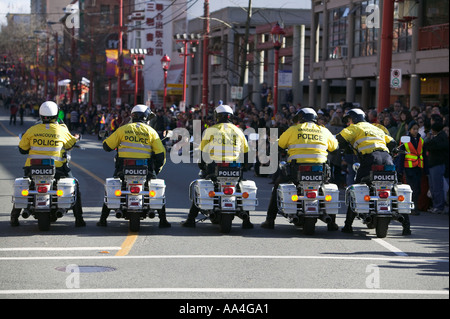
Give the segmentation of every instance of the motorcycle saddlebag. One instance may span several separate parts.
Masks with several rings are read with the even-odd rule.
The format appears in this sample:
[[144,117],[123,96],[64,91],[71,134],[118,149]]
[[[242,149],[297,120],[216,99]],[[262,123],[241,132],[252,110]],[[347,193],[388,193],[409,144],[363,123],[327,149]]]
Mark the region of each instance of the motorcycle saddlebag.
[[120,195],[119,197],[115,195],[115,191],[117,190],[121,190],[121,182],[120,178],[108,178],[106,179],[105,188],[105,203],[109,209],[116,209],[120,208]]
[[340,206],[339,195],[339,190],[336,184],[325,184],[324,187],[324,195],[330,195],[332,196],[332,200],[327,202],[326,200],[325,202],[325,206],[327,215],[328,214],[338,214]]
[[194,202],[196,206],[202,210],[214,210],[214,198],[209,197],[209,192],[214,190],[214,185],[212,181],[203,179],[198,179],[192,182],[191,187],[190,199]]
[[65,208],[69,209],[74,203],[75,201],[76,183],[74,178],[60,178],[57,184],[57,189],[63,191],[63,195],[57,197],[58,207],[59,208]]
[[345,200],[347,207],[353,203],[352,210],[358,213],[365,213],[369,212],[369,202],[364,201],[364,196],[370,195],[369,187],[365,184],[353,184],[347,188],[345,196]]
[[412,209],[414,208],[414,204],[412,201],[412,190],[410,186],[406,184],[399,184],[401,185],[397,185],[397,188],[398,196],[402,195],[404,196],[404,200],[402,201],[398,201],[398,213],[403,214],[410,214]]
[[257,193],[257,189],[256,185],[254,181],[246,180],[248,181],[241,181],[239,184],[241,193],[247,192],[250,195],[246,199],[242,197],[242,207],[244,211],[253,211],[255,210],[258,203],[256,195]]
[[155,194],[156,195],[152,197],[150,194],[149,200],[150,208],[153,209],[162,209],[162,208],[165,204],[165,187],[166,189],[165,181],[162,179],[150,179],[148,183],[149,185],[149,192],[153,195],[152,190]]
[[297,214],[297,202],[293,202],[292,200],[292,196],[297,194],[297,190],[296,186],[292,183],[288,183],[290,184],[281,184],[278,186],[277,193],[277,202],[279,211],[280,211],[285,214]]
[[25,190],[29,190],[30,184],[31,182],[29,178],[16,178],[14,182],[14,190],[13,201],[15,208],[27,208],[28,202],[28,197],[26,196],[22,196],[22,191]]

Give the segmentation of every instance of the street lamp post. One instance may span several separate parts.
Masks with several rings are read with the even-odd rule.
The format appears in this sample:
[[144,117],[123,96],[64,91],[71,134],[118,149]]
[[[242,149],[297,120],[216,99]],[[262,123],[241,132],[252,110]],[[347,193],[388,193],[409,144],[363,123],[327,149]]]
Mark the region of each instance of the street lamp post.
[[167,90],[167,71],[169,70],[170,64],[170,58],[165,53],[161,60],[161,65],[164,72],[164,93],[163,106],[164,112],[166,112],[166,108]]
[[130,49],[131,54],[133,59],[133,63],[135,70],[135,84],[134,101],[134,105],[138,104],[137,98],[138,94],[139,74],[139,69],[143,69],[142,68],[145,62],[145,56],[147,53],[147,49],[143,49],[139,48],[140,49]]
[[274,98],[273,96],[274,108],[274,116],[277,112],[278,106],[278,82],[279,60],[279,51],[283,43],[283,40],[285,32],[283,28],[280,26],[278,22],[277,22],[275,26],[272,29],[270,35],[271,33],[272,40],[274,45],[275,53],[274,79],[274,88],[273,92]]
[[[199,34],[175,34],[174,37],[177,43],[183,43],[183,47],[179,49],[180,54],[178,56],[183,57],[184,61],[184,67],[183,86],[183,90],[182,101],[180,104],[180,108],[182,103],[185,107],[186,101],[186,88],[187,66],[187,57],[190,56],[191,58],[194,57],[194,53],[197,51],[195,46],[199,44],[199,40],[202,36]],[[190,44],[192,49],[188,52],[188,44]]]

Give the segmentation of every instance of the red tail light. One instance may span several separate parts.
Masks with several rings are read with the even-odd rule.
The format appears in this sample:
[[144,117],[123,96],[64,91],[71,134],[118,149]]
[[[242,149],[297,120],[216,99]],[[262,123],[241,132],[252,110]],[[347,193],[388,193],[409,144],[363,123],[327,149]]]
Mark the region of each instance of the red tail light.
[[384,171],[384,165],[372,165],[372,171]]
[[312,169],[312,167],[310,166],[301,166],[303,165],[299,166],[299,171],[303,172],[307,171],[311,171]]
[[384,198],[384,199],[389,197],[389,192],[387,191],[380,191],[382,192],[378,192],[380,193],[378,194],[380,198]]
[[46,186],[39,186],[37,189],[38,193],[47,193],[48,190]]
[[226,195],[232,195],[234,193],[234,189],[230,187],[227,187],[223,189],[223,193]]
[[136,160],[135,160],[128,159],[124,160],[124,166],[135,166],[136,164]]
[[316,192],[312,191],[313,192],[306,192],[306,197],[312,199],[312,198],[316,198],[317,195]]
[[137,186],[133,186],[130,188],[130,192],[134,194],[135,194],[139,193],[141,189],[139,189],[141,188]]
[[230,163],[222,162],[220,162],[216,164],[218,167],[229,167],[230,165]]

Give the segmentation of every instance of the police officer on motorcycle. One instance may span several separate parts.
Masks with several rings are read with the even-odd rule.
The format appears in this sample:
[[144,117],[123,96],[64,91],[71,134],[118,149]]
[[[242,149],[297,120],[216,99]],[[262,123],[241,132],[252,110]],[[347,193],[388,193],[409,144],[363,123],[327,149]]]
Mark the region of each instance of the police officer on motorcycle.
[[[59,107],[54,101],[46,101],[39,107],[39,113],[42,123],[37,124],[28,129],[22,137],[19,143],[19,150],[21,154],[28,154],[25,164],[24,171],[24,176],[30,176],[30,171],[31,159],[53,159],[55,166],[55,179],[59,179],[62,177],[69,177],[74,178],[68,165],[65,153],[76,145],[77,138],[71,134],[65,125],[58,124],[58,117]],[[81,195],[77,179],[76,181],[77,199],[73,211],[75,218],[75,227],[82,227],[86,225],[82,215]],[[11,215],[11,226],[19,226],[18,218],[21,210],[13,208]]]
[[[149,166],[147,180],[153,178],[160,172],[165,163],[166,157],[165,149],[156,131],[147,124],[154,115],[146,105],[139,104],[134,106],[131,112],[131,122],[120,127],[103,142],[103,149],[108,152],[117,149],[118,153],[116,159],[114,176],[121,176],[123,168],[123,160],[126,158],[149,159]],[[97,226],[107,226],[107,218],[110,212],[106,204],[103,204],[101,216]],[[159,228],[171,227],[166,218],[165,209],[158,214],[160,219]]]
[[[294,117],[294,124],[280,136],[278,143],[279,151],[283,152],[288,148],[288,164],[292,167],[298,164],[308,163],[315,164],[321,164],[325,165],[327,161],[328,152],[334,152],[338,147],[338,142],[327,128],[317,125],[317,113],[311,108],[303,108],[298,111]],[[277,201],[277,191],[279,184],[291,181],[291,177],[280,174],[274,185],[267,213],[266,219],[260,226],[268,229],[274,229],[275,220],[278,212]],[[335,220],[335,216],[332,216],[332,222],[328,224],[328,230],[338,230]]]
[[[200,146],[202,152],[201,161],[198,165],[202,172],[202,176],[206,178],[214,178],[213,174],[216,166],[215,162],[236,162],[244,164],[248,162],[248,144],[244,134],[240,128],[232,124],[233,111],[230,106],[221,104],[216,108],[214,113],[216,124],[205,130]],[[195,227],[195,220],[200,210],[194,203],[192,203],[187,220],[181,224],[185,227]],[[249,218],[243,221],[242,227],[245,229],[250,229],[254,227]]]
[[[340,148],[345,149],[351,149],[356,151],[360,162],[360,166],[356,174],[355,183],[360,183],[369,176],[373,165],[394,165],[390,152],[395,148],[396,144],[395,140],[379,128],[371,124],[366,121],[365,114],[361,109],[353,108],[344,115],[343,120],[348,126],[341,131],[336,137],[339,143]],[[352,211],[348,208],[345,224],[341,232],[352,233],[352,224],[355,217]]]

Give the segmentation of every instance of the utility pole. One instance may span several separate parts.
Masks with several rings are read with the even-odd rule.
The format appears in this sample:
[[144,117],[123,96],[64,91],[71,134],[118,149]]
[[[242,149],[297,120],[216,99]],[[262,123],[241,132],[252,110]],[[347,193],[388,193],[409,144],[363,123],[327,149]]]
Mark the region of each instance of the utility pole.
[[122,53],[123,43],[123,35],[122,31],[123,25],[123,0],[118,0],[120,1],[119,6],[119,28],[118,33],[119,37],[118,52],[118,69],[117,90],[117,99],[116,101],[121,98],[121,85],[123,57],[122,58],[123,52]]
[[209,91],[208,86],[209,80],[208,76],[209,72],[209,39],[210,27],[209,4],[209,0],[204,0],[204,26],[203,49],[203,78],[202,99],[202,103],[205,110],[205,115],[207,118],[208,112],[208,97]]
[[380,66],[378,88],[379,86],[378,99],[378,104],[377,111],[382,112],[385,108],[389,107],[390,101],[390,72],[392,64],[392,50],[394,5],[394,0],[384,0],[383,5],[381,35]]

